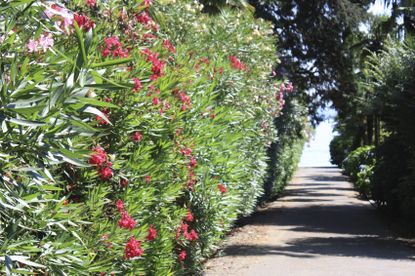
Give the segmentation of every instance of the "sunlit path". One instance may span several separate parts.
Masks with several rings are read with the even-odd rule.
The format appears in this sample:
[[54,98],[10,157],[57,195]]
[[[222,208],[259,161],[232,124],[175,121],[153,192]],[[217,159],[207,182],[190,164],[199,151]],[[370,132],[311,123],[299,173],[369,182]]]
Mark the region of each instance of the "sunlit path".
[[351,186],[341,174],[339,170],[334,168],[300,168],[287,190],[286,196],[275,202],[267,209],[255,215],[251,221],[234,235],[230,237],[224,252],[224,257],[214,259],[207,264],[207,275],[353,275],[396,275],[414,275],[415,269],[415,249],[401,241],[394,239],[373,208],[367,202],[358,200]]

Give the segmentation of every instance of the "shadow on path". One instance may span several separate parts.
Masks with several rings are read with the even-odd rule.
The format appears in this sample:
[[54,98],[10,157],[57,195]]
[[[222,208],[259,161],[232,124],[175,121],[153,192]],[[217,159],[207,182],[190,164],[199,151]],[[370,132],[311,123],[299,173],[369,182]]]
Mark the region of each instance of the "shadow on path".
[[[300,168],[291,184],[287,188],[284,196],[273,203],[267,208],[244,220],[246,227],[260,233],[262,229],[269,229],[264,239],[270,242],[255,243],[250,240],[238,240],[227,245],[224,250],[225,257],[222,262],[229,262],[229,258],[241,256],[257,257],[260,264],[271,267],[279,265],[295,265],[301,259],[313,259],[316,264],[324,257],[356,257],[348,260],[358,270],[362,264],[361,269],[369,271],[361,262],[366,261],[371,265],[384,267],[384,263],[377,263],[373,260],[407,261],[405,269],[413,270],[415,276],[415,249],[403,241],[395,239],[377,212],[368,202],[359,200],[351,185],[337,168],[329,167],[325,168]],[[231,267],[249,267],[249,265],[238,264],[237,259],[232,259]],[[253,271],[245,270],[251,272],[245,275],[255,275]],[[386,272],[393,267],[386,265]],[[394,272],[390,275],[402,275]]]

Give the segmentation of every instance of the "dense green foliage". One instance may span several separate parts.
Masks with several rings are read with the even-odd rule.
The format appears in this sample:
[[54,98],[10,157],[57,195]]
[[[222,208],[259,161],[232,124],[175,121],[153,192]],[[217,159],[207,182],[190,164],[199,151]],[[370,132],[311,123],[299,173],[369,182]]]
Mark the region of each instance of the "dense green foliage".
[[348,140],[344,138],[344,137],[340,135],[336,135],[332,140],[329,147],[330,149],[331,163],[336,165],[340,167],[342,163],[346,158],[348,154],[348,149],[350,149],[352,144],[350,140],[350,136]]
[[267,162],[267,147],[276,140],[281,148],[273,158],[280,160],[278,185],[283,185],[293,170],[296,150],[285,153],[296,141],[300,141],[304,120],[301,105],[293,99],[288,100],[285,109],[283,100],[291,91],[271,76],[272,66],[277,62],[270,23],[255,19],[249,10],[223,7],[213,15],[202,13],[202,6],[191,1],[161,1],[150,6],[151,1],[113,1],[70,1],[67,7],[41,1],[18,1],[1,5],[0,26],[1,123],[0,242],[0,273],[30,273],[58,275],[89,275],[94,274],[147,275],[196,274],[204,259],[210,255],[237,218],[250,213],[263,193],[264,180],[270,172]]
[[[370,118],[378,118],[370,127],[376,129],[369,132],[366,128],[364,137],[375,136],[375,139],[365,139],[365,143],[374,143],[374,160],[368,159],[365,153],[370,147],[360,147],[350,153],[343,164],[345,169],[351,176],[351,180],[355,182],[358,190],[368,195],[380,206],[385,208],[394,213],[404,217],[409,224],[414,221],[415,215],[414,211],[415,191],[414,165],[415,155],[415,129],[413,125],[413,119],[415,115],[415,96],[414,91],[415,83],[412,76],[415,72],[415,49],[413,43],[408,43],[390,40],[386,44],[385,49],[368,57],[364,72],[365,77],[362,83],[362,97],[368,100],[363,104],[356,103],[357,108],[368,114],[364,123]],[[345,152],[353,150],[355,146],[347,141],[351,140],[350,132],[343,131],[332,145],[332,151],[338,153],[342,148]],[[362,169],[355,171],[357,165],[363,165]],[[345,144],[337,148],[336,144]],[[331,155],[334,160],[337,155]],[[349,126],[349,130],[354,127]]]
[[291,95],[286,98],[286,103],[281,115],[275,119],[274,123],[278,134],[277,140],[273,142],[268,150],[270,158],[268,162],[268,171],[267,178],[265,182],[265,192],[264,197],[267,199],[277,196],[283,191],[287,183],[291,178],[297,167],[303,148],[306,136],[304,132],[306,124],[306,109],[298,103],[295,95]]
[[370,186],[371,182],[371,177],[373,173],[373,169],[375,165],[375,161],[374,146],[363,146],[351,152],[343,161],[342,166],[346,174],[350,176],[350,180],[355,184],[355,188],[359,191],[360,194],[369,195],[371,188]]
[[413,221],[415,214],[414,210],[415,204],[414,168],[415,154],[415,129],[413,125],[413,119],[415,115],[415,82],[412,76],[415,74],[415,48],[413,44],[407,44],[394,41],[388,44],[386,50],[372,57],[370,61],[371,66],[368,74],[371,81],[369,91],[380,105],[377,106],[377,111],[382,115],[383,128],[386,133],[385,137],[379,146],[378,161],[375,168],[373,197],[381,205],[386,205],[402,214],[407,215]]

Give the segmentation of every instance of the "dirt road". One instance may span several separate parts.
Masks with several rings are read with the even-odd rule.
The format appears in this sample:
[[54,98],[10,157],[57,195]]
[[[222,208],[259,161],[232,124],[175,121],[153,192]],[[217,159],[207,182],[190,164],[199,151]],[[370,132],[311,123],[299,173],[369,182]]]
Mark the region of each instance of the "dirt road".
[[300,168],[287,190],[286,196],[273,203],[269,207],[253,216],[247,225],[238,229],[228,239],[222,256],[211,260],[206,265],[206,275],[210,276],[217,275],[258,276],[267,275],[300,276],[317,275],[362,275],[379,276],[384,275],[411,276],[415,275],[415,249],[402,240],[394,238],[376,211],[368,202],[357,199],[357,195],[337,168]]

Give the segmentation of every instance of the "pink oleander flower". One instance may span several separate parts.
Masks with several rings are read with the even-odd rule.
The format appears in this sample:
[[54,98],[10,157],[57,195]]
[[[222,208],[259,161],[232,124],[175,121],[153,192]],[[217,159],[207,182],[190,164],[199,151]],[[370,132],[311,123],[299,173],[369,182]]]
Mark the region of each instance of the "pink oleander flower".
[[46,35],[42,34],[38,41],[39,45],[45,53],[50,47],[52,47],[54,45],[54,41],[51,34],[50,33]]
[[75,13],[74,16],[74,21],[77,22],[78,27],[84,31],[84,32],[88,32],[90,29],[94,28],[95,25],[93,21],[85,15],[79,15]]
[[222,194],[226,193],[227,191],[226,187],[221,183],[220,182],[217,186],[217,187]]
[[38,42],[32,39],[31,38],[27,44],[28,51],[29,53],[33,53],[37,51],[38,49],[38,44],[39,46]]
[[95,7],[96,5],[96,0],[86,0],[86,5],[90,7]]
[[102,112],[106,119],[108,120],[106,120],[102,117],[98,115],[95,116],[97,117],[95,117],[99,125],[107,125],[109,124],[108,121],[106,121],[109,120],[108,110],[104,108],[101,112]]
[[167,49],[170,52],[174,54],[175,52],[176,54],[176,50],[175,48],[168,39],[165,39],[163,42],[163,47]]
[[192,152],[192,149],[190,148],[182,148],[181,150],[180,148],[180,153],[184,155],[185,156],[190,156]]
[[50,5],[52,6],[46,7],[45,11],[44,11],[47,17],[51,19],[51,18],[56,16],[60,20],[59,24],[57,23],[56,22],[55,26],[62,31],[66,31],[68,27],[72,26],[73,24],[74,18],[73,13],[63,6],[62,7],[55,4]]
[[111,168],[109,167],[110,165],[109,164],[111,163],[107,163],[109,166],[107,166],[99,168],[98,173],[100,176],[102,180],[108,180],[113,177],[113,172]]
[[148,232],[148,234],[146,238],[147,241],[151,241],[155,239],[157,237],[157,233],[156,229],[154,229],[153,225],[150,225]]
[[118,222],[118,226],[121,228],[127,229],[130,230],[134,229],[134,228],[136,225],[136,221],[129,215],[127,211],[122,211],[121,214],[121,218]]
[[191,156],[189,163],[189,167],[194,168],[197,166],[197,162],[196,158],[192,157]]
[[160,103],[160,101],[158,97],[154,97],[152,100],[152,104],[155,106],[159,105]]
[[141,242],[136,240],[134,236],[131,236],[127,243],[125,247],[125,258],[128,259],[141,256],[144,252],[144,251],[141,247]]
[[134,93],[139,91],[142,87],[141,81],[137,78],[135,78],[133,79],[134,83],[133,93],[134,91]]
[[89,163],[95,165],[100,166],[105,162],[107,161],[107,155],[105,151],[102,147],[98,146],[97,146],[92,149],[92,150],[94,153],[90,156],[89,161]]
[[188,212],[185,218],[186,221],[188,222],[192,222],[194,219],[194,217],[191,211],[189,209]]
[[122,200],[118,199],[116,202],[116,205],[119,212],[122,212],[124,209],[124,204]]
[[194,230],[189,231],[191,232],[184,231],[183,234],[184,238],[189,241],[194,241],[198,239],[199,238],[197,232]]
[[293,92],[294,88],[291,82],[290,83],[289,82],[285,88],[287,93],[289,93]]
[[183,262],[186,258],[187,254],[186,255],[186,251],[182,250],[179,254],[178,256],[179,260],[179,261]]
[[132,136],[132,140],[136,142],[140,142],[142,139],[142,134],[139,132],[134,132]]
[[241,71],[246,70],[246,66],[237,58],[234,56],[230,56],[228,57],[230,62],[231,62],[231,65],[234,69],[241,70]]
[[145,11],[141,13],[136,15],[135,17],[138,22],[145,26],[147,26],[153,21],[152,19],[146,11]]

